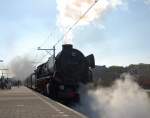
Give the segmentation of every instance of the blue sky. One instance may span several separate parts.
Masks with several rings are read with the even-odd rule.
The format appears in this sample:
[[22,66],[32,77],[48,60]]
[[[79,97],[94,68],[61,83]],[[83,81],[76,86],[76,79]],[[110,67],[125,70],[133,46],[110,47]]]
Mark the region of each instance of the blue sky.
[[[74,34],[73,43],[74,47],[82,51],[86,55],[93,53],[95,56],[96,64],[101,65],[108,65],[106,66],[115,65],[121,65],[125,66],[130,64],[145,63],[150,63],[150,54],[149,52],[150,48],[149,44],[150,44],[150,0],[124,0],[123,5],[117,8],[110,10],[105,13],[101,19],[98,19],[91,24],[86,26],[76,28],[73,32]],[[58,27],[57,22],[58,11],[57,10],[57,4],[55,0],[6,0],[4,1],[0,0],[0,59],[5,60],[6,65],[12,59],[17,56],[28,56],[36,60],[41,61],[45,61],[40,59],[48,53],[43,51],[41,52],[37,51],[37,47],[40,46],[43,48],[50,48],[62,35]],[[57,47],[57,53],[61,50],[62,41]],[[49,57],[46,55],[45,60]]]

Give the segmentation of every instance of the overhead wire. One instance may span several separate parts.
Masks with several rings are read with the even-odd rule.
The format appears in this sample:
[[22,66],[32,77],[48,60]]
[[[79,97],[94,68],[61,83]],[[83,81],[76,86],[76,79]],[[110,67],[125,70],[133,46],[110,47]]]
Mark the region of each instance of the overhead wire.
[[[55,46],[57,45],[61,42],[59,41],[62,41],[67,34],[79,23],[82,18],[84,18],[84,17],[96,4],[99,0],[95,0],[95,2],[82,14],[84,15],[80,15],[82,16],[70,27],[68,29],[65,33],[53,46],[53,47],[57,47]],[[43,60],[48,54],[44,56],[42,56],[41,60]],[[49,36],[48,37],[49,39]],[[45,42],[46,42],[46,41],[45,40]]]
[[[48,35],[48,36],[44,41],[39,47],[42,47],[45,43],[46,45],[46,43],[49,39],[52,34],[51,31]],[[38,64],[40,62],[36,60],[38,59],[37,58],[39,53],[36,51],[35,56],[34,55],[35,62],[33,62]],[[42,55],[40,60],[44,60],[42,58],[46,57]],[[36,50],[37,50],[37,49],[36,48]],[[47,53],[48,53],[48,52],[47,51]],[[34,65],[35,67],[35,64]]]
[[95,0],[95,1],[83,14],[72,26],[68,28],[68,29],[62,37],[56,42],[54,46],[55,46],[62,40],[63,40],[66,35],[73,29],[84,16],[94,7],[99,0]]

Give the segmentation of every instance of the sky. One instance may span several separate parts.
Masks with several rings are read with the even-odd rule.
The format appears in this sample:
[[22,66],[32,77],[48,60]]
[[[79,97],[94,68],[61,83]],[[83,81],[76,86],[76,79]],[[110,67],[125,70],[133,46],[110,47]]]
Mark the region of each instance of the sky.
[[[123,66],[127,66],[130,64],[146,63],[150,63],[150,54],[149,52],[150,48],[149,43],[150,45],[150,0],[98,0],[101,1],[112,1],[114,7],[105,9],[105,11],[101,13],[96,18],[85,25],[79,25],[73,29],[72,34],[72,41],[73,47],[78,49],[86,55],[93,53],[95,57],[95,61],[97,65],[104,65],[109,66],[114,65]],[[33,59],[33,61],[40,63],[46,61],[50,55],[44,51],[38,51],[36,47],[47,48],[51,48],[63,35],[62,28],[58,22],[61,20],[61,23],[68,23],[65,19],[59,17],[60,12],[62,12],[58,7],[59,0],[56,1],[54,0],[0,0],[0,59],[4,60],[3,64],[8,65],[11,60],[19,56],[26,56]],[[56,54],[61,50],[61,46],[64,42],[62,40],[56,47]],[[105,2],[100,3],[103,7]],[[82,0],[87,1],[89,0]]]

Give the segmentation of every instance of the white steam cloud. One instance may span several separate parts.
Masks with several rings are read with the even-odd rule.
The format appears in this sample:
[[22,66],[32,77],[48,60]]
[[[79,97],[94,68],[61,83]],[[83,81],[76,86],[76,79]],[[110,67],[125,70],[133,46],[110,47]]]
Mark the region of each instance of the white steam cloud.
[[[59,28],[65,33],[68,29],[71,26],[79,19],[81,18],[80,22],[75,26],[82,26],[89,25],[89,24],[97,19],[101,18],[105,12],[106,13],[109,10],[113,9],[123,4],[123,0],[57,0],[57,8],[59,12],[57,20],[58,22]],[[94,5],[92,9],[83,17],[81,16],[93,5]],[[71,38],[70,35],[69,38]],[[96,3],[95,5],[93,4]]]
[[19,80],[23,80],[28,76],[34,71],[33,64],[33,62],[30,58],[26,57],[17,57],[15,58],[11,61],[9,65],[10,65],[10,70],[14,76],[15,78],[15,79]]
[[81,105],[77,106],[77,110],[85,114],[91,118],[149,118],[150,116],[150,99],[145,91],[138,86],[132,79],[133,77],[129,76],[131,75],[126,75],[125,77],[124,75],[124,80],[117,80],[113,86],[109,88],[98,88],[95,90],[87,90],[81,93]]

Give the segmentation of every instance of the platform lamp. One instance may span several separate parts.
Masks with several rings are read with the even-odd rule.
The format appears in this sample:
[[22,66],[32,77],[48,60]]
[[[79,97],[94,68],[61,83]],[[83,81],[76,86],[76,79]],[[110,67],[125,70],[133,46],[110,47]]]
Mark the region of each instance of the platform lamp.
[[[3,60],[0,60],[0,62],[3,62]],[[2,75],[3,77],[3,72]]]

